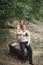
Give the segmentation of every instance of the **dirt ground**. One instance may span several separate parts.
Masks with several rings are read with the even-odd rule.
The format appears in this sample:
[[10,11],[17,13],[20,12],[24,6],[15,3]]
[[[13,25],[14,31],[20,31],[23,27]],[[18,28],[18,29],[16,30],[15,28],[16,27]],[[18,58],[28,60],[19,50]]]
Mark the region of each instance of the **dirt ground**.
[[[30,31],[31,35],[31,40],[33,53],[33,59],[34,65],[43,65],[43,26],[38,26],[30,23],[30,25],[28,27]],[[20,59],[19,59],[13,55],[9,54],[9,50],[7,45],[6,44],[2,45],[2,49],[1,47],[2,50],[0,52],[0,65],[30,65],[28,60],[26,63],[22,63]],[[5,47],[6,45],[7,47],[8,48]]]

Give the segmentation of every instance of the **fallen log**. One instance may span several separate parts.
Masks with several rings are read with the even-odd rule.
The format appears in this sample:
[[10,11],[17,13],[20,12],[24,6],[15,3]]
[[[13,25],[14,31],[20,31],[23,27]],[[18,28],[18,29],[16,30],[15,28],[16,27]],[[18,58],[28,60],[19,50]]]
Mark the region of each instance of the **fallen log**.
[[[12,42],[14,43],[10,43],[9,46],[9,50],[11,54],[12,54],[12,53],[20,59],[22,59],[22,54],[21,56],[22,52],[21,54],[20,44],[16,42]],[[25,51],[25,55],[27,53],[26,49]]]

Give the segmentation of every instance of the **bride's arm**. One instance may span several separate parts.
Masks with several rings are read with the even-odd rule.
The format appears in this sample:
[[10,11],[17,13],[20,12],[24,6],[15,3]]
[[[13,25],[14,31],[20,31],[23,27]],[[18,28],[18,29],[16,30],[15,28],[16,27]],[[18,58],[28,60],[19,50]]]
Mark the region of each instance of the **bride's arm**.
[[21,35],[20,30],[20,26],[18,24],[16,32],[17,35]]

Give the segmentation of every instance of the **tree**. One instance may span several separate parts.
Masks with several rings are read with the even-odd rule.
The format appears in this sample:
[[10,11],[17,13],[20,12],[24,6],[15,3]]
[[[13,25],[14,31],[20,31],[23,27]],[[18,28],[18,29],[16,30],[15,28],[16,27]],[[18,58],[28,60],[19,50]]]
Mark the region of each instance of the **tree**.
[[41,1],[39,0],[31,0],[32,2],[32,13],[35,15],[37,15],[39,12],[41,5]]
[[[42,15],[43,16],[41,13],[42,9],[41,7],[42,7],[43,0],[0,0],[0,19],[4,19],[2,20],[12,18],[16,17],[20,19],[21,18],[27,18],[25,19],[29,18],[30,15],[37,16],[35,15],[39,15],[39,11],[41,16]],[[41,9],[41,10],[40,11],[40,9]]]

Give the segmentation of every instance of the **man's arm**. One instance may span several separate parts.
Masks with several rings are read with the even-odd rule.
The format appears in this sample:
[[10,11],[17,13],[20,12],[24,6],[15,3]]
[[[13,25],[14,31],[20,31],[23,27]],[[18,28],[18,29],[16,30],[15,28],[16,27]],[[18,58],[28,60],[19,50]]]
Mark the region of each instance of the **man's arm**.
[[28,32],[28,38],[27,36],[28,40],[27,46],[31,45],[30,44],[30,32]]

